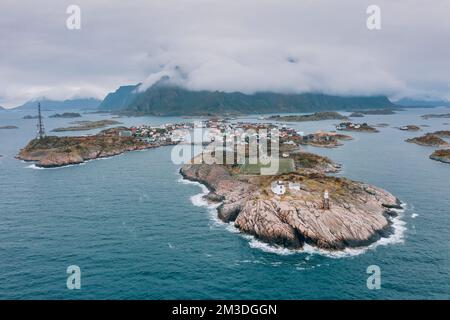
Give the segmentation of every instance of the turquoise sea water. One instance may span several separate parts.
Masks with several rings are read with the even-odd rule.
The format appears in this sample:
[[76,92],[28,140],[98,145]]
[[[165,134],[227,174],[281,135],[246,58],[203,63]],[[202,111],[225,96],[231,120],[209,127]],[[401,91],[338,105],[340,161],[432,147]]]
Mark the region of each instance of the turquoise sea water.
[[[311,151],[326,155],[343,165],[342,176],[368,182],[390,191],[407,204],[405,210],[396,222],[396,234],[369,249],[357,250],[334,256],[309,248],[304,252],[293,252],[270,247],[240,234],[232,226],[218,222],[213,208],[201,205],[202,186],[181,181],[177,166],[170,161],[171,147],[129,153],[108,159],[92,161],[82,165],[53,169],[32,169],[29,164],[14,159],[15,154],[35,135],[35,120],[22,120],[24,113],[0,111],[0,125],[17,125],[19,130],[0,130],[0,194],[0,299],[7,299],[222,299],[373,299],[450,298],[450,165],[427,159],[434,149],[404,142],[406,138],[422,134],[397,130],[392,127],[410,124],[428,124],[422,131],[450,130],[449,119],[421,119],[420,114],[450,112],[449,108],[413,109],[386,116],[369,116],[354,120],[391,124],[376,134],[351,133],[355,139],[336,149],[307,148]],[[77,264],[81,269],[81,290],[67,290],[66,285],[66,267]],[[368,265],[378,265],[381,269],[381,290],[369,290],[366,285]],[[155,124],[186,120],[179,118],[148,118],[120,118],[126,125],[148,123]],[[320,129],[331,130],[335,121],[290,124],[308,133]],[[47,130],[68,124],[71,119],[44,119]],[[84,120],[110,118],[103,114],[83,115]]]

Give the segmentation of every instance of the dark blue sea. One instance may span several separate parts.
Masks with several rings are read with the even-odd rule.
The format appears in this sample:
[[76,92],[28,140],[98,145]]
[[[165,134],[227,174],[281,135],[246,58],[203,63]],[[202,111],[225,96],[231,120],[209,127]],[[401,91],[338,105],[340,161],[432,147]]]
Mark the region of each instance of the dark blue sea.
[[[206,206],[200,195],[206,190],[198,184],[183,182],[178,172],[179,167],[171,162],[171,147],[128,153],[115,157],[57,169],[38,169],[13,157],[35,136],[35,120],[22,120],[26,112],[0,111],[0,125],[17,125],[17,130],[0,130],[0,249],[0,299],[381,299],[450,298],[450,165],[428,159],[434,149],[404,142],[406,138],[437,130],[450,130],[449,119],[420,119],[421,114],[450,112],[448,108],[402,110],[394,115],[377,115],[354,119],[372,124],[387,123],[389,127],[379,129],[380,134],[350,133],[355,139],[336,149],[307,148],[311,151],[328,156],[344,166],[341,175],[376,185],[393,193],[405,204],[405,209],[394,222],[395,234],[371,246],[335,254],[308,247],[303,251],[296,252],[269,246],[241,234],[230,225],[218,222],[214,208]],[[117,119],[127,124],[157,124],[188,120],[179,118],[146,117],[132,118]],[[81,270],[81,290],[69,290],[66,286],[68,265],[78,265]],[[302,131],[331,130],[336,120],[290,124]],[[366,271],[371,264],[381,268],[381,289],[369,290],[366,284],[369,275]],[[46,131],[66,125],[74,119],[52,119],[45,117]],[[394,127],[408,124],[429,125],[420,132],[403,132]],[[83,114],[83,120],[106,119],[112,116],[99,114]],[[56,112],[47,110],[46,116]],[[257,116],[246,119],[256,121]],[[93,134],[95,130],[83,134]]]

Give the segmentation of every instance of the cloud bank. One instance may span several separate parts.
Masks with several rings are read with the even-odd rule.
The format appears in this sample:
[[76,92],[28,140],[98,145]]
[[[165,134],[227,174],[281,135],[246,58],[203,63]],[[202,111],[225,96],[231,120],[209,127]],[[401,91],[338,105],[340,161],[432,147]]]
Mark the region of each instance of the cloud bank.
[[92,97],[103,98],[105,94],[121,85],[143,82],[141,89],[145,89],[164,75],[169,75],[174,83],[193,90],[212,90],[252,92],[267,91],[292,93],[309,92],[349,95],[385,94],[395,98],[406,96],[416,97],[427,96],[443,98],[450,98],[450,45],[448,41],[450,37],[450,2],[446,0],[435,0],[432,6],[425,0],[377,1],[382,13],[382,30],[371,31],[366,28],[366,9],[371,3],[359,0],[306,0],[302,1],[246,0],[237,1],[175,0],[131,1],[107,0],[81,0],[77,2],[81,9],[81,30],[67,30],[66,25],[66,8],[73,2],[42,0],[38,5],[30,0],[17,1],[3,0],[0,5],[0,75],[0,105],[14,106],[32,98],[44,96],[53,99],[64,99],[74,97]]

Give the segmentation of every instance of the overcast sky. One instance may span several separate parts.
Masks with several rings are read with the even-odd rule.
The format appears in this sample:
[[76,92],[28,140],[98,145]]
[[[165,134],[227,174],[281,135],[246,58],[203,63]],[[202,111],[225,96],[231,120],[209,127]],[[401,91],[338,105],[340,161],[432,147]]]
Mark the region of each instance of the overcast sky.
[[[294,92],[320,91],[325,93],[358,95],[385,94],[393,98],[408,96],[418,97],[423,96],[450,98],[450,0],[372,0],[271,0],[146,0],[125,1],[121,0],[38,0],[0,0],[0,105],[12,107],[32,98],[44,96],[55,99],[94,96],[100,98],[121,85],[143,82],[147,87],[163,75],[170,75],[174,81],[190,89],[202,89],[251,92],[259,91]],[[381,7],[382,29],[373,31],[366,28],[366,9],[371,3]],[[81,7],[81,30],[67,30],[66,25],[66,9],[72,3]]]

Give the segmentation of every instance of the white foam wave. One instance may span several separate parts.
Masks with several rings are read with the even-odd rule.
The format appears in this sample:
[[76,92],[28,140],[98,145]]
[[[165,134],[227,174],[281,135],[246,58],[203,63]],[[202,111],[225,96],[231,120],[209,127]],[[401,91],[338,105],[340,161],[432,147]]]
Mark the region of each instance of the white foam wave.
[[[34,164],[26,166],[25,168],[35,169],[42,170],[55,170],[62,169],[70,167],[78,166],[82,166],[90,162],[104,160],[106,160],[122,156],[126,153],[121,153],[121,154],[105,157],[101,157],[93,159],[85,160],[84,162],[76,164],[73,164],[56,167],[51,167],[47,168],[39,167]],[[27,163],[29,162],[25,161],[22,160],[23,163]]]
[[66,168],[71,167],[85,165],[85,162],[78,164],[74,164],[57,167],[50,167],[46,168],[37,166],[36,164],[32,164],[25,167],[25,168],[29,169],[40,170],[57,170]]
[[34,164],[32,164],[27,166],[24,168],[30,169],[39,170],[43,170],[46,168],[39,167]]
[[204,197],[205,196],[209,193],[209,189],[204,185],[198,182],[188,180],[181,178],[177,181],[184,184],[188,184],[195,185],[199,186],[201,188],[201,192],[197,194],[190,197],[190,199],[193,205],[200,207],[205,207],[212,210],[216,211],[215,209],[221,204],[219,203],[212,203],[207,201]]

